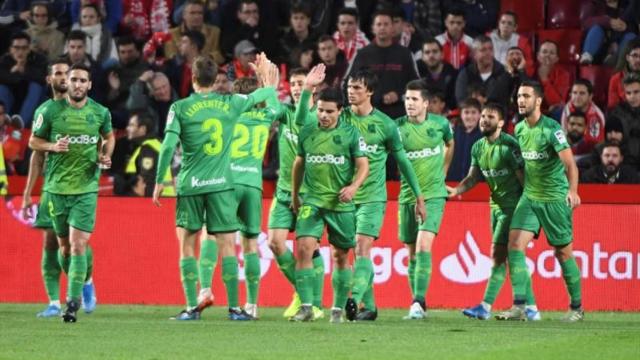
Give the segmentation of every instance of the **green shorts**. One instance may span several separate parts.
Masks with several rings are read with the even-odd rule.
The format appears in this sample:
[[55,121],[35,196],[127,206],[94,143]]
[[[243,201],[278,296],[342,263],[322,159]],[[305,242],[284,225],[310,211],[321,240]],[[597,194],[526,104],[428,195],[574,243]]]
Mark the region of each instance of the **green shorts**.
[[35,221],[33,226],[36,228],[45,229],[49,229],[53,228],[53,226],[50,215],[48,209],[49,194],[44,190],[41,195],[37,213]]
[[520,199],[516,207],[511,224],[510,229],[518,229],[532,232],[537,235],[541,226],[544,231],[549,244],[553,246],[564,246],[572,242],[573,233],[572,224],[572,209],[568,206],[564,200],[552,202],[542,202],[529,199],[523,195]]
[[234,190],[225,190],[225,191],[185,196],[178,195],[176,205],[176,226],[194,232],[199,231],[206,222],[206,228],[208,233],[217,233],[234,232],[238,230],[237,213],[237,205]]
[[370,203],[356,204],[356,234],[370,236],[376,239],[379,237],[380,232],[384,219],[386,207],[386,202],[372,202]]
[[492,207],[490,213],[492,236],[492,243],[498,245],[507,245],[509,237],[509,231],[514,211],[514,208],[506,208]]
[[302,237],[313,237],[319,240],[322,236],[325,225],[327,226],[328,238],[330,244],[341,249],[350,249],[356,246],[355,236],[356,232],[356,217],[354,211],[341,212],[333,211],[320,208],[313,205],[302,205],[298,214],[296,225],[296,236],[298,239]]
[[262,190],[252,187],[239,184],[236,184],[234,191],[238,208],[237,213],[239,228],[242,235],[247,238],[255,238],[261,233],[262,201]]
[[94,192],[81,194],[68,195],[49,193],[47,204],[49,214],[55,233],[61,237],[68,237],[70,226],[85,232],[91,233],[94,231],[98,193]]
[[294,232],[296,224],[296,216],[293,212],[290,206],[291,202],[291,192],[277,188],[276,193],[272,201],[269,214],[269,218],[268,229],[287,229]]
[[400,204],[398,211],[398,236],[402,243],[409,244],[413,244],[417,241],[418,231],[427,231],[437,235],[441,224],[446,200],[446,198],[433,198],[425,200],[426,214],[426,221],[419,225],[415,217],[415,204]]

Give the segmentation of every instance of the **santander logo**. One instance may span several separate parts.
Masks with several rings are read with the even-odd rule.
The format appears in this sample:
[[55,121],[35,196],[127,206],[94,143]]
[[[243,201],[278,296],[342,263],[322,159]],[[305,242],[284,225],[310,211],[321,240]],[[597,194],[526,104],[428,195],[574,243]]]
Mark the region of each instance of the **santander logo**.
[[460,243],[456,252],[445,257],[440,264],[440,272],[450,281],[467,284],[478,283],[487,280],[490,275],[492,264],[492,259],[481,253],[476,241],[470,231],[467,231],[464,240]]

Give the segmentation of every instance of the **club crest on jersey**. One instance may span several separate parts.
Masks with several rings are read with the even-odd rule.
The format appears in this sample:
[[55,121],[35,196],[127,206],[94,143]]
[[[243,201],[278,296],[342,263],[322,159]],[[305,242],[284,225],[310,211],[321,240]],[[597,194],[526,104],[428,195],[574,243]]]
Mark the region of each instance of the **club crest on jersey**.
[[437,135],[435,129],[431,128],[428,128],[426,132],[427,132],[427,136],[431,138],[435,138]]
[[558,142],[562,144],[566,144],[567,142],[566,138],[563,131],[561,130],[557,130],[554,134],[554,135],[558,141]]
[[374,133],[376,132],[376,128],[374,124],[369,124],[367,129],[369,133]]
[[341,136],[339,135],[335,135],[333,138],[333,142],[338,145],[341,145],[342,143]]
[[41,114],[39,114],[34,125],[34,130],[37,130],[42,126],[43,122],[43,115]]
[[93,114],[88,114],[86,117],[87,124],[88,123],[93,123],[95,119],[94,118]]
[[545,145],[546,142],[545,137],[543,133],[540,133],[536,134],[534,139],[535,143],[539,146],[541,146]]

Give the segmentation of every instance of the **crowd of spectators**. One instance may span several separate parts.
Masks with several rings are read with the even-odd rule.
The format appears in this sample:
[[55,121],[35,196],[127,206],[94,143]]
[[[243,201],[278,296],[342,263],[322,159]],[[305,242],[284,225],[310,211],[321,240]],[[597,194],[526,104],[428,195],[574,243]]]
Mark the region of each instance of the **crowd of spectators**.
[[[470,147],[481,135],[478,126],[481,106],[488,101],[502,104],[509,115],[504,129],[511,133],[518,120],[515,93],[522,80],[535,79],[541,82],[545,96],[543,111],[562,124],[581,172],[582,182],[615,183],[637,183],[640,166],[640,37],[640,6],[636,0],[593,0],[584,10],[582,51],[576,61],[582,65],[603,64],[617,68],[611,77],[604,103],[594,101],[594,86],[590,81],[576,76],[576,69],[561,63],[559,44],[551,40],[540,41],[531,33],[518,32],[521,14],[500,10],[500,1],[488,0],[71,0],[0,0],[0,135],[8,174],[27,174],[29,153],[27,146],[34,109],[50,95],[46,82],[47,62],[62,56],[72,63],[83,63],[90,67],[93,85],[89,95],[110,109],[118,139],[112,172],[118,194],[149,195],[145,187],[156,160],[152,155],[133,156],[144,144],[143,154],[152,154],[157,143],[149,139],[161,141],[170,103],[191,94],[191,60],[200,55],[209,55],[221,66],[215,84],[217,92],[229,93],[234,79],[255,76],[250,64],[262,50],[281,67],[281,83],[278,89],[281,101],[290,102],[288,72],[322,63],[326,65],[325,87],[343,87],[349,73],[368,67],[379,77],[372,104],[394,119],[404,115],[403,95],[406,83],[421,78],[430,93],[429,111],[449,117],[454,132],[455,153],[446,179],[456,181],[464,177],[470,165]],[[277,153],[271,145],[265,161],[265,177],[277,177]],[[134,177],[126,171],[134,156],[142,173]],[[392,179],[397,176],[391,164],[387,176]],[[277,139],[277,126],[269,138]]]

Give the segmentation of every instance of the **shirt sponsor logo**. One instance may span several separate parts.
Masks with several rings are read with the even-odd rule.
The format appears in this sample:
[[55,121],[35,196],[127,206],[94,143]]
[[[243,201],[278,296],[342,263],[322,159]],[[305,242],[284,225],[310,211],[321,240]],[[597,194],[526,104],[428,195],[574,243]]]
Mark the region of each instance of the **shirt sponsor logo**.
[[407,157],[409,160],[413,160],[417,159],[426,158],[439,155],[441,154],[441,148],[439,147],[435,147],[433,148],[425,148],[421,150],[407,152]]
[[[77,136],[69,136],[68,141],[69,139],[69,144],[89,145],[93,145],[97,144],[99,140],[98,136],[83,135],[79,135]],[[57,141],[63,138],[64,137],[60,133],[55,136],[55,140]]]
[[482,170],[483,176],[486,178],[492,178],[505,176],[509,175],[509,173],[508,169],[489,169],[487,170]]
[[548,159],[549,157],[548,153],[545,151],[546,152],[528,151],[524,151],[526,152],[522,152],[522,157],[526,160],[539,160]]
[[298,136],[292,132],[292,131],[287,128],[285,128],[283,132],[283,136],[290,141],[291,141],[296,144],[298,143]]
[[191,181],[191,188],[195,188],[213,185],[217,185],[226,183],[226,178],[224,177],[208,179],[203,180],[192,176]]
[[232,163],[231,166],[231,170],[233,171],[240,172],[244,172],[259,173],[258,168],[256,167],[252,167],[240,166]]
[[488,279],[491,273],[492,259],[481,252],[475,239],[470,231],[467,231],[464,240],[460,243],[456,252],[445,257],[440,264],[440,270],[443,275],[451,281],[466,284],[476,283],[484,281]]
[[375,154],[376,153],[378,149],[378,145],[377,144],[373,145],[369,145],[365,142],[364,138],[360,137],[359,140],[359,146],[360,150],[364,152],[369,153]]
[[346,163],[346,158],[342,155],[338,155],[340,156],[330,154],[318,155],[306,154],[305,162],[312,164],[325,164],[342,165]]

